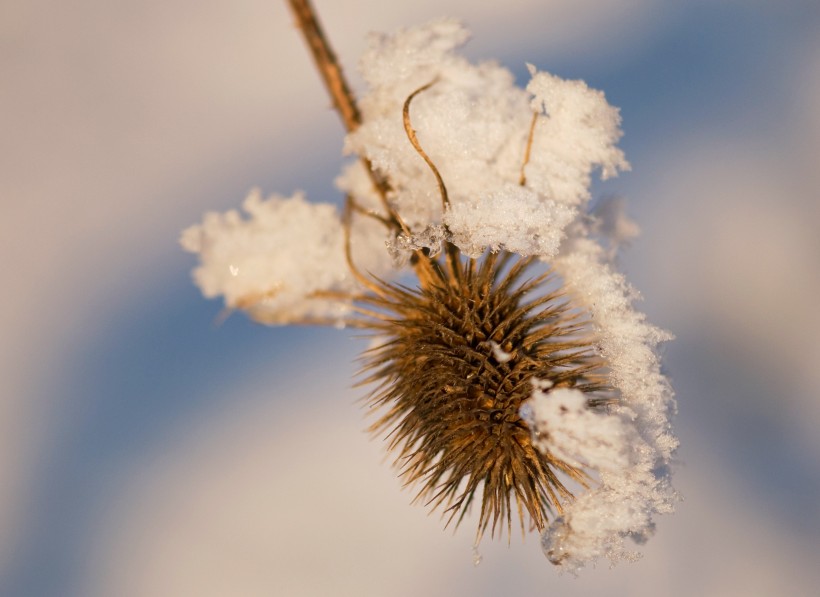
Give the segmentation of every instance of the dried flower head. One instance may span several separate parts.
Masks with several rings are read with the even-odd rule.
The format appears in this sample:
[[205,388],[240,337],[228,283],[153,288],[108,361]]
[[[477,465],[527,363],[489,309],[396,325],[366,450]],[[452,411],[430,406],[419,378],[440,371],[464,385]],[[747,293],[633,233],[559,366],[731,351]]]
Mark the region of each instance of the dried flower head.
[[595,353],[582,316],[556,291],[538,294],[551,278],[549,272],[524,280],[533,259],[515,258],[509,253],[490,253],[482,260],[459,260],[457,249],[450,246],[445,264],[427,260],[418,289],[381,283],[372,302],[389,316],[374,320],[369,326],[379,334],[381,343],[363,355],[368,383],[380,383],[370,402],[385,412],[372,428],[375,432],[388,432],[389,449],[399,451],[397,462],[407,483],[421,483],[420,497],[449,513],[448,520],[461,520],[478,493],[480,508],[478,539],[491,521],[493,535],[500,519],[510,529],[515,509],[524,532],[526,517],[539,531],[572,495],[560,478],[561,473],[585,487],[589,478],[583,470],[533,446],[531,428],[521,415],[522,406],[531,398],[533,385],[575,388],[587,394],[590,408],[610,401],[602,359]]
[[[332,205],[307,203],[301,195],[263,199],[254,192],[244,206],[250,217],[212,214],[183,233],[183,246],[201,256],[194,278],[207,296],[223,295],[228,309],[240,309],[267,324],[319,323],[368,329],[378,340],[362,357],[365,384],[375,384],[369,399],[378,417],[371,430],[386,437],[405,481],[417,487],[418,497],[458,524],[474,503],[478,510],[478,538],[511,529],[516,512],[523,531],[528,525],[541,531],[544,552],[553,563],[573,570],[604,555],[614,561],[633,557],[624,540],[642,541],[652,532],[654,515],[671,511],[676,497],[669,480],[669,462],[677,444],[669,422],[675,405],[654,348],[670,336],[649,324],[631,307],[636,294],[611,266],[617,237],[605,246],[598,237],[607,230],[636,230],[616,209],[605,227],[587,208],[591,175],[597,169],[605,179],[629,167],[617,144],[620,118],[599,91],[530,68],[532,79],[526,90],[517,87],[510,72],[493,63],[472,65],[454,51],[468,36],[461,24],[445,19],[389,36],[374,36],[360,66],[370,89],[356,106],[306,0],[290,0],[349,133],[344,148],[361,159],[345,168],[337,183],[347,196],[341,219]],[[399,281],[411,269],[418,283]]]

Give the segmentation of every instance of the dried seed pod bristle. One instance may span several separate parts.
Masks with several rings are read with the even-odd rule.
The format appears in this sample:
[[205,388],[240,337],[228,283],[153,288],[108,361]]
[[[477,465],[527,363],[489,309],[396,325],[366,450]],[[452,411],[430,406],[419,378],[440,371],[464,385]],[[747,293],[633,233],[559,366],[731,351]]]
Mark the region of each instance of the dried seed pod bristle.
[[477,539],[490,527],[491,536],[512,526],[513,508],[518,512],[523,532],[527,520],[540,531],[547,525],[552,512],[559,512],[572,495],[560,476],[587,487],[587,473],[533,447],[531,432],[519,409],[531,395],[534,381],[543,381],[558,387],[571,387],[587,392],[592,409],[612,399],[606,384],[604,364],[592,348],[583,315],[557,291],[542,292],[556,281],[550,271],[525,280],[533,264],[532,258],[516,258],[508,253],[489,253],[480,260],[462,260],[452,246],[442,263],[425,256],[426,265],[418,289],[382,282],[369,304],[388,316],[367,324],[383,341],[363,355],[365,378],[360,382],[378,384],[368,400],[383,413],[370,429],[377,434],[387,433],[388,449],[399,453],[396,463],[408,485],[421,485],[417,498],[435,508],[443,508],[449,522],[460,522],[477,496],[481,501]]

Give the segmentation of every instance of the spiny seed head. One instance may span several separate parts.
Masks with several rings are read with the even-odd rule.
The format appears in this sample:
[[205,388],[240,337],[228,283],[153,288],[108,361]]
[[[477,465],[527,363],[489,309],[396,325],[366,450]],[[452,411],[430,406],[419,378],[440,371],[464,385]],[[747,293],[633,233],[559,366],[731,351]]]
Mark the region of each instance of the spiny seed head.
[[396,464],[407,483],[420,485],[418,496],[434,509],[443,507],[448,522],[459,523],[478,495],[481,502],[477,541],[492,521],[491,536],[502,532],[504,519],[510,533],[514,498],[523,533],[527,517],[531,525],[543,531],[551,511],[561,512],[563,503],[573,496],[559,478],[560,473],[585,487],[589,478],[585,472],[534,448],[529,427],[519,411],[531,394],[536,380],[557,387],[572,387],[589,393],[588,405],[593,409],[611,400],[612,393],[606,388],[604,364],[592,349],[582,314],[556,292],[537,292],[554,280],[549,272],[528,280],[524,278],[533,260],[524,258],[515,260],[509,253],[488,254],[481,260],[462,260],[451,244],[443,264],[425,257],[418,288],[382,283],[373,304],[385,315],[369,325],[383,341],[363,355],[365,382],[378,384],[368,400],[383,413],[370,429],[377,434],[387,433],[389,450],[398,452]]

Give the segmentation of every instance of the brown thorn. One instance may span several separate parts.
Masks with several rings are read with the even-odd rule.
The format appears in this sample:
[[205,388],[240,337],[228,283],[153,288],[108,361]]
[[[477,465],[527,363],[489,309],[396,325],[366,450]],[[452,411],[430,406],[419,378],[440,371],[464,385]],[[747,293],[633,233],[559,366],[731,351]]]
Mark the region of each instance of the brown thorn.
[[525,168],[530,159],[531,151],[536,123],[538,118],[538,113],[534,111],[529,130],[528,138],[523,162],[520,171],[519,186],[525,186],[526,182]]
[[414,251],[414,261],[413,266],[421,286],[426,287],[435,281],[440,281],[442,277],[435,262],[421,250]]
[[445,240],[446,265],[449,272],[449,277],[452,285],[458,286],[465,274],[465,270],[461,262],[459,249],[449,241]]

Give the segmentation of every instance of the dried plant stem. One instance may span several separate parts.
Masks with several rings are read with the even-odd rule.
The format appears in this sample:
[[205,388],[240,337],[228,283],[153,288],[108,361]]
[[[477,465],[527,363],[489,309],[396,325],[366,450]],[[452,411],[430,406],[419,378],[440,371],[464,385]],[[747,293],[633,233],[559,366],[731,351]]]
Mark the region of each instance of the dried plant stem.
[[355,202],[349,194],[345,201],[345,206],[343,218],[344,244],[345,256],[348,267],[355,279],[364,287],[377,295],[381,294],[379,286],[360,272],[353,261],[351,243],[351,220]]
[[[361,116],[352,91],[344,75],[341,67],[319,22],[314,9],[309,0],[288,0],[297,25],[300,29],[336,110],[340,116],[347,132],[354,132],[361,124]],[[392,226],[408,235],[410,231],[389,203],[387,198],[391,189],[389,182],[377,173],[368,159],[362,156],[363,162],[385,209],[389,215]]]
[[521,166],[519,182],[519,186],[524,186],[526,183],[525,169],[530,159],[535,128],[538,118],[538,113],[534,112],[531,120],[525,152],[524,158]]
[[313,8],[308,0],[288,0],[290,6],[298,25],[314,59],[316,65],[336,109],[343,121],[345,128],[349,133],[355,130],[361,125],[361,117],[353,95],[347,83],[337,59],[324,33]]
[[358,204],[351,196],[350,199],[350,207],[351,211],[372,219],[380,223],[389,229],[393,227],[391,221],[375,211],[367,209]]

